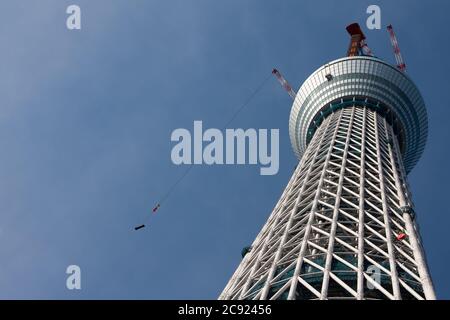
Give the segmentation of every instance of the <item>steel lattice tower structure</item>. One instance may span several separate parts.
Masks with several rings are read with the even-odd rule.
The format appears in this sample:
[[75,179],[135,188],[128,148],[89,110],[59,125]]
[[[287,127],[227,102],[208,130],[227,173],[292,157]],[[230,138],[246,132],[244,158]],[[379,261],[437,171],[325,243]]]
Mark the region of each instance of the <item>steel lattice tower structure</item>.
[[292,146],[300,161],[281,197],[253,244],[244,251],[242,261],[218,299],[436,299],[415,219],[414,207],[408,187],[407,176],[421,156],[427,139],[427,115],[424,102],[416,86],[404,72],[377,58],[366,56],[350,56],[333,61],[317,69],[303,84],[296,95],[290,116],[289,129]]

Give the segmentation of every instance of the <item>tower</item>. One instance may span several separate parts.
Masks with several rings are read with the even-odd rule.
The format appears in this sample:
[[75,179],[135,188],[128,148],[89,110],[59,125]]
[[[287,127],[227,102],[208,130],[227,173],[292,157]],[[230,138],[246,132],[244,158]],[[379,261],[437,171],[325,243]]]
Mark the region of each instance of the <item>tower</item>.
[[[436,299],[415,218],[415,212],[407,181],[407,175],[418,161],[424,149],[427,137],[427,114],[424,102],[415,84],[402,70],[370,55],[358,55],[353,51],[346,57],[332,61],[320,67],[303,83],[295,97],[289,120],[289,132],[292,145],[299,162],[289,182],[264,226],[250,247],[243,249],[243,259],[222,293],[219,299]],[[352,43],[357,38],[352,33]]]

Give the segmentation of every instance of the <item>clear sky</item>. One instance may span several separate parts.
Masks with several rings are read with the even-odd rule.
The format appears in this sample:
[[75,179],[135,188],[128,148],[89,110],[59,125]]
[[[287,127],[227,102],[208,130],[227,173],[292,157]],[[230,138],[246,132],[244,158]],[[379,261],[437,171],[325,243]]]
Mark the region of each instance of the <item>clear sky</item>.
[[[385,25],[394,25],[409,74],[421,90],[429,112],[429,139],[423,157],[409,177],[429,264],[439,298],[450,298],[450,279],[446,270],[450,263],[449,234],[450,213],[448,204],[450,113],[447,96],[450,83],[448,1],[349,1],[167,0],[163,1],[9,0],[0,4],[0,298],[125,299],[216,299],[239,263],[241,249],[253,241],[285,187],[297,161],[291,148],[287,131],[291,100],[272,78],[229,128],[280,128],[280,171],[274,176],[259,176],[259,166],[196,166],[177,187],[145,229],[136,232],[131,229],[145,217],[150,217],[152,207],[187,168],[172,165],[170,134],[176,128],[192,128],[194,120],[202,120],[205,128],[220,128],[262,80],[277,66],[296,89],[319,65],[345,55],[349,41],[345,25],[359,21],[368,38],[368,44],[378,57],[395,62]],[[365,28],[366,9],[369,4],[380,4],[383,29],[370,31]],[[82,12],[82,30],[69,32],[66,27],[66,7],[78,3]],[[72,264],[80,265],[82,274],[82,290],[66,290],[66,267]]]

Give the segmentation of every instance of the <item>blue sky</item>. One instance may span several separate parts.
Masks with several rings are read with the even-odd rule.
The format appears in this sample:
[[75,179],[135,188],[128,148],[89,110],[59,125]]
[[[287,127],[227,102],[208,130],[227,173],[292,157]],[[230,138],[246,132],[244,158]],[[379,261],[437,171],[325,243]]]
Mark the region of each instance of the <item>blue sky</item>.
[[[291,101],[275,80],[269,82],[229,128],[280,128],[280,170],[276,176],[259,176],[259,166],[196,166],[151,219],[149,227],[136,233],[131,229],[151,212],[153,206],[185,169],[172,164],[170,133],[177,128],[192,128],[194,120],[202,120],[205,128],[220,128],[274,66],[279,68],[294,87],[298,88],[308,75],[325,62],[344,56],[349,40],[344,27],[353,21],[365,26],[367,5],[378,4],[382,11],[382,30],[369,31],[364,27],[369,45],[376,55],[390,62],[394,60],[385,26],[393,23],[409,73],[420,89],[429,111],[429,139],[424,155],[409,177],[429,264],[439,298],[450,298],[450,280],[446,269],[450,262],[448,230],[450,218],[447,204],[450,176],[448,163],[450,128],[446,120],[450,117],[447,94],[449,86],[449,29],[447,21],[450,4],[446,1],[327,1],[187,0],[147,1],[128,0],[14,1],[0,2],[0,298],[117,299],[216,299],[238,264],[242,247],[250,244],[264,223],[287,182],[297,161],[290,147],[288,124]],[[77,3],[82,9],[82,31],[66,30],[66,7]],[[80,265],[82,273],[82,290],[66,290],[66,267],[72,264]]]

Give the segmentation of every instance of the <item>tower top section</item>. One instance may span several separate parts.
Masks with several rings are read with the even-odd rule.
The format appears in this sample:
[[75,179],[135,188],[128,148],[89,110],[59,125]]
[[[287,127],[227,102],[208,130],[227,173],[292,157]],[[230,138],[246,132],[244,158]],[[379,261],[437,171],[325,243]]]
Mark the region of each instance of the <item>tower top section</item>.
[[366,56],[350,56],[329,62],[318,69],[303,83],[296,95],[291,111],[289,123],[289,130],[292,146],[297,157],[301,158],[307,146],[315,131],[323,120],[331,113],[338,109],[353,105],[370,107],[381,113],[390,121],[399,140],[406,172],[410,172],[421,157],[426,143],[428,131],[428,120],[424,101],[417,87],[407,75],[391,65],[377,58]]

